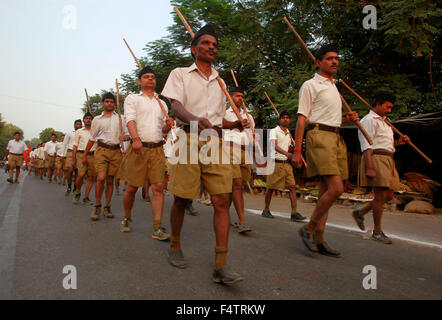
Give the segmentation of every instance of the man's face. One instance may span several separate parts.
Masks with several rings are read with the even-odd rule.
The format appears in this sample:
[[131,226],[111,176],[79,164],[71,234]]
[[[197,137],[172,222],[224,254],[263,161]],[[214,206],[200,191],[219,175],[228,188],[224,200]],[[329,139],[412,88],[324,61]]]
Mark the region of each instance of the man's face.
[[280,125],[284,127],[288,127],[290,123],[290,117],[288,115],[284,115],[284,116],[280,118]]
[[140,79],[138,79],[138,83],[141,87],[143,89],[152,89],[154,90],[156,86],[156,78],[154,74],[150,73],[146,73],[142,75]]
[[234,92],[231,96],[236,106],[239,107],[243,104],[244,100],[244,96],[243,93],[239,92]]
[[79,120],[78,122],[76,122],[74,127],[76,131],[77,130],[82,128],[82,124]]
[[110,111],[110,112],[114,110],[115,104],[114,100],[112,99],[104,99],[104,101],[102,103],[103,109],[106,111]]
[[92,122],[92,120],[93,118],[89,116],[85,117],[83,120],[84,124],[86,127],[90,127]]
[[65,137],[64,135],[62,136],[61,137],[61,142],[63,142]]
[[386,101],[382,104],[378,104],[377,103],[375,112],[382,117],[387,115],[391,113],[393,105],[394,104],[388,101]]
[[14,137],[15,140],[18,141],[20,140],[20,134],[15,134]]
[[51,141],[54,142],[56,141],[56,136],[54,135],[51,136]]
[[338,70],[339,64],[339,58],[337,53],[335,52],[328,52],[323,56],[322,60],[316,60],[316,63],[322,73],[327,73],[325,74],[331,75],[335,74]]
[[191,50],[196,60],[200,60],[212,64],[216,59],[218,52],[218,43],[215,37],[211,35],[205,34],[200,37],[196,45],[191,47]]

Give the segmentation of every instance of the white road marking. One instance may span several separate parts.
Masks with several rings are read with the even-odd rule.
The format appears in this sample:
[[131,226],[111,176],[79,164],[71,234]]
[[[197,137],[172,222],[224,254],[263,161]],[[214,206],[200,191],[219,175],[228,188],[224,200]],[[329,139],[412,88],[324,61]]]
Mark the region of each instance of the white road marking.
[[[441,249],[442,249],[442,244],[438,243],[427,242],[392,234],[387,235],[391,238],[409,242],[419,245]],[[327,222],[327,226],[343,230],[360,233],[363,234],[367,232],[362,231],[358,228],[354,227],[350,227],[345,225]],[[281,212],[272,211],[272,215],[278,217],[289,219],[291,218],[288,215]],[[246,211],[257,215],[261,215],[262,210],[249,209],[245,208]],[[305,222],[309,221],[308,217]]]

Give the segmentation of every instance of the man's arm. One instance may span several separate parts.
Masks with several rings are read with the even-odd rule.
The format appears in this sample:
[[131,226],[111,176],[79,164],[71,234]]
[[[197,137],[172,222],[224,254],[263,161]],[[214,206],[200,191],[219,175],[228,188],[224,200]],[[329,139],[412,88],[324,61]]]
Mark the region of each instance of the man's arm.
[[394,141],[394,146],[398,146],[403,145],[411,141],[409,137],[406,135],[402,137],[401,137],[397,140]]
[[137,123],[133,120],[132,120],[127,123],[127,127],[130,135],[132,138],[132,149],[133,149],[135,153],[142,155],[144,151],[140,137],[138,135],[136,124]]
[[170,99],[172,110],[175,116],[182,121],[186,123],[190,124],[191,121],[197,121],[198,123],[198,129],[201,131],[205,129],[212,128],[213,128],[213,126],[208,119],[198,117],[187,111],[181,103],[178,100]]
[[301,148],[304,136],[305,128],[307,121],[307,117],[301,114],[298,114],[298,118],[296,127],[295,136],[295,146],[297,146],[293,155],[293,156],[292,160],[296,168],[300,168],[303,164],[302,159],[302,155]]
[[363,152],[364,162],[365,160],[366,171],[365,173],[367,177],[374,180],[375,178],[376,180],[376,172],[374,168],[373,161],[372,157],[373,151],[372,149],[367,149]]
[[275,149],[276,151],[286,156],[290,159],[292,158],[293,154],[290,153],[284,150],[278,146],[277,140],[270,140],[274,143]]
[[359,120],[360,120],[358,115],[357,112],[353,111],[352,112],[348,112],[346,113],[346,117],[342,119],[342,124],[350,122],[355,122]]

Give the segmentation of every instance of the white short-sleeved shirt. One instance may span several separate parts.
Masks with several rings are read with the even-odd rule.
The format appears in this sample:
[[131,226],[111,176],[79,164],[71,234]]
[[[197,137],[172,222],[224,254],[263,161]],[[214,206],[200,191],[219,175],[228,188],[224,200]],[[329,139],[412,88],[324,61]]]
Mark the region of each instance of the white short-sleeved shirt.
[[[84,151],[90,139],[90,131],[92,131],[85,128],[87,127],[82,127],[84,128],[79,129],[75,132],[74,143],[73,145],[76,146],[78,151]],[[95,150],[96,148],[96,143],[94,143],[90,151],[91,152]]]
[[21,140],[17,141],[14,139],[13,139],[8,142],[7,149],[11,153],[19,154],[23,154],[24,151],[27,150],[27,147],[25,143]]
[[57,142],[55,149],[56,149],[56,155],[59,156],[64,156],[65,152],[63,145],[63,142]]
[[[252,137],[252,133],[251,129],[245,129],[242,131],[236,128],[232,130],[223,129],[224,135],[222,140],[234,142],[234,143],[247,146],[251,143],[249,137]],[[231,107],[226,110],[224,118],[228,121],[233,122],[237,121],[238,119],[235,113]],[[241,107],[240,114],[242,118],[248,120],[247,116],[244,110]],[[255,127],[255,123],[252,117],[250,117],[252,123],[250,123],[250,127]]]
[[[276,140],[277,142],[278,147],[288,152],[289,147],[291,143],[291,140],[289,130],[285,132],[279,127],[281,126],[277,126],[277,127],[271,130],[269,136],[270,134],[269,140]],[[270,156],[276,160],[280,160],[284,161],[288,159],[285,155],[280,153],[275,150],[275,153]]]
[[310,123],[318,123],[334,127],[340,127],[342,122],[342,103],[339,92],[335,84],[328,79],[316,73],[313,78],[305,82],[301,87],[299,95],[299,99],[298,114],[304,115]]
[[46,143],[44,149],[47,153],[50,156],[54,156],[56,153],[56,148],[57,142],[54,142],[50,141]]
[[73,148],[75,133],[77,131],[73,130],[65,135],[65,138],[63,142],[64,154],[65,155],[68,149],[72,150]]
[[[131,94],[126,97],[124,105],[126,125],[131,121],[136,121],[137,132],[142,142],[148,142],[157,143],[163,140],[162,129],[165,122],[166,118],[156,98],[156,94],[151,100],[147,95],[142,92],[138,94]],[[160,99],[160,101],[166,111],[168,110],[166,103]]]
[[370,145],[363,134],[358,129],[358,136],[360,143],[362,152],[368,149],[383,149],[395,153],[394,140],[394,135],[393,131],[390,126],[385,123],[385,117],[382,117],[371,110],[367,115],[360,120],[362,126],[373,141],[373,145]]
[[[212,125],[222,127],[222,121],[224,117],[226,108],[226,98],[217,81],[218,73],[212,66],[212,73],[208,79],[202,74],[194,63],[189,67],[174,69],[170,74],[161,94],[169,99],[178,100],[187,111],[196,116],[208,119]],[[186,124],[177,118],[177,125]]]
[[[120,138],[119,118],[118,114],[114,112],[110,117],[104,115],[104,111],[101,115],[94,117],[92,122],[90,134],[91,136],[91,141],[97,141],[99,140],[107,144],[116,145],[120,143],[119,136]],[[127,135],[128,133],[126,124],[123,114],[122,117],[122,128],[123,130],[122,135]]]
[[44,147],[39,147],[37,150],[37,158],[43,160],[47,159],[46,158],[44,152]]

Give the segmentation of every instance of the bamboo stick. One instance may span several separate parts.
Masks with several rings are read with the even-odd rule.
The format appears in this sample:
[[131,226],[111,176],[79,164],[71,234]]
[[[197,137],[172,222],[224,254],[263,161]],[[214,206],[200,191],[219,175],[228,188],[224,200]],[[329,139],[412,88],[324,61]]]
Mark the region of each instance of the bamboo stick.
[[[284,21],[288,24],[289,27],[293,32],[301,44],[301,45],[304,49],[309,55],[312,59],[315,64],[316,60],[314,56],[309,49],[303,40],[300,36],[296,31],[292,24],[290,22],[287,17],[284,17]],[[356,124],[363,134],[371,146],[373,142],[370,138],[367,133],[362,126],[359,121],[355,121]],[[342,101],[348,112],[352,112],[352,110],[348,104],[345,100],[341,94],[340,96]]]
[[87,104],[88,112],[92,114],[91,108],[90,105],[89,98],[86,88],[85,89],[84,88],[87,100]]

